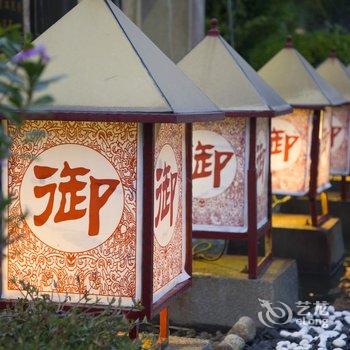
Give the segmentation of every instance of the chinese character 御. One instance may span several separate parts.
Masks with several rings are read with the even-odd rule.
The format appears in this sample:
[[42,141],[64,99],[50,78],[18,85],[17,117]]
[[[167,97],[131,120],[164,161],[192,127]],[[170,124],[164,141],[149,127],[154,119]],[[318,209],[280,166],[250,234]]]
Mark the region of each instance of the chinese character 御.
[[341,132],[342,128],[340,127],[336,127],[332,126],[331,137],[331,147],[333,147],[336,136]]
[[[71,168],[67,162],[64,162],[64,167],[60,174],[60,178],[69,178],[68,181],[62,182],[58,184],[54,183],[34,187],[34,194],[36,198],[41,198],[49,194],[49,199],[45,210],[39,215],[34,215],[34,225],[39,226],[44,225],[52,214],[57,186],[61,195],[61,199],[58,210],[54,217],[54,222],[56,223],[71,220],[76,220],[85,216],[87,209],[77,209],[77,206],[86,200],[86,196],[77,194],[86,187],[87,183],[83,181],[78,180],[76,176],[83,176],[89,173],[90,169],[82,168],[84,167]],[[99,234],[100,224],[100,209],[104,206],[119,184],[120,180],[110,179],[96,179],[90,175],[90,190],[89,213],[89,225],[88,236],[94,236]],[[48,179],[54,175],[59,169],[43,166],[34,166],[34,174],[37,179]],[[107,186],[107,188],[101,196],[99,192],[101,186]]]
[[171,173],[171,166],[166,164],[166,161],[163,168],[156,168],[156,179],[157,183],[160,182],[159,186],[155,189],[156,199],[159,201],[157,214],[155,218],[155,227],[158,227],[160,221],[162,221],[169,213],[170,217],[170,226],[174,225],[173,224],[174,206],[175,193],[177,181],[178,174],[177,172]]
[[[271,154],[279,154],[283,152],[283,158],[284,162],[288,162],[289,158],[289,153],[291,149],[297,141],[299,138],[299,136],[290,136],[283,130],[277,130],[273,127],[271,134]],[[284,153],[283,150],[283,143],[284,145]],[[282,135],[284,135],[284,139],[283,137]]]
[[215,147],[212,145],[203,145],[199,140],[195,150],[195,152],[200,151],[194,155],[194,159],[196,163],[195,168],[193,174],[193,179],[198,178],[206,177],[211,175],[212,171],[207,170],[212,164],[209,160],[212,156],[212,154],[205,151],[209,151]]
[[[199,178],[210,177],[214,172],[213,187],[215,188],[220,187],[221,181],[221,173],[233,156],[233,152],[221,152],[214,150],[214,154],[211,152],[207,152],[213,150],[215,146],[208,144],[204,146],[199,140],[195,149],[195,153],[194,157],[195,163],[195,168],[192,177],[194,179]],[[214,164],[209,160],[214,156]],[[209,168],[213,168],[213,170],[209,170]]]

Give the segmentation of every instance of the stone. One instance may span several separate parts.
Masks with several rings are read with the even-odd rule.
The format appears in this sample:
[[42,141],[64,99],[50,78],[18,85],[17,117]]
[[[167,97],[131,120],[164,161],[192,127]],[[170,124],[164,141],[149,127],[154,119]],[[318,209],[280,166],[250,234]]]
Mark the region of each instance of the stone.
[[350,316],[345,316],[345,318],[344,319],[347,324],[350,325]]
[[212,347],[211,343],[208,342],[207,344],[203,346],[202,350],[213,350],[213,345]]
[[223,336],[223,334],[219,331],[218,330],[215,334],[215,336],[213,336],[212,341],[216,341],[220,342],[222,340]]
[[309,334],[306,334],[302,336],[303,341],[304,340],[307,340],[308,342],[309,343],[313,341],[311,340],[315,339]]
[[283,330],[281,330],[280,333],[281,336],[285,338],[290,336],[292,334],[290,332]]
[[335,310],[334,306],[330,305],[329,307],[328,305],[328,312],[332,314],[336,313],[335,312]]
[[258,279],[254,280],[248,279],[248,275],[240,271],[246,266],[246,257],[236,256],[224,256],[217,261],[194,261],[192,287],[169,303],[169,315],[171,324],[187,327],[197,327],[203,329],[207,326],[230,327],[243,315],[251,317],[258,325],[260,321],[258,316],[262,309],[259,299],[269,300],[272,304],[280,302],[293,306],[299,300],[298,289],[298,277],[296,263],[290,260],[273,259],[271,263]]
[[[204,348],[208,343],[208,341],[196,338],[192,338],[180,337],[170,336],[169,339],[169,345],[167,349],[168,350],[175,350],[179,349],[184,350],[203,350],[203,346]],[[205,350],[213,350],[209,348],[208,348]]]
[[303,339],[299,344],[299,345],[303,346],[305,346],[303,345],[308,346],[310,342],[306,339]]
[[245,346],[245,342],[242,338],[237,335],[233,334],[228,334],[220,344],[213,349],[216,350],[242,350]]
[[346,345],[346,341],[342,340],[344,339],[338,338],[336,339],[331,343],[335,346],[337,347],[341,347],[340,348],[345,346]]
[[227,334],[235,334],[242,338],[245,342],[247,342],[251,341],[255,338],[256,334],[256,326],[254,322],[250,317],[244,316],[239,319],[230,330]]

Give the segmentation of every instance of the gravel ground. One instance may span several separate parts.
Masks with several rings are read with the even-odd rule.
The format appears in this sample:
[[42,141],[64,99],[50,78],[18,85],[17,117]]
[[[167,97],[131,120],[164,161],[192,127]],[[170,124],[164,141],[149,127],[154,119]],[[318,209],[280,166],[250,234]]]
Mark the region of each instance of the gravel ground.
[[[318,333],[311,327],[302,329],[294,321],[289,324],[272,328],[259,328],[255,340],[246,344],[245,350],[280,350],[289,349],[328,350],[337,349],[350,350],[350,309],[350,257],[347,257],[344,264],[344,269],[341,277],[337,276],[334,281],[324,288],[325,283],[325,279],[314,280],[312,286],[306,286],[307,293],[303,295],[302,300],[312,302],[317,301],[328,301],[330,308],[329,316],[331,320],[329,328],[324,330],[317,329]],[[210,341],[214,345],[219,343],[225,336],[227,330],[221,329],[200,329],[182,328],[172,327],[171,332],[172,336],[194,338]],[[340,329],[339,322],[342,323],[341,331],[335,333],[334,329]],[[334,346],[333,342],[338,339],[335,344],[346,344],[342,346]],[[317,319],[317,315],[312,317]],[[326,344],[326,348],[321,346]],[[322,337],[320,333],[324,333]]]

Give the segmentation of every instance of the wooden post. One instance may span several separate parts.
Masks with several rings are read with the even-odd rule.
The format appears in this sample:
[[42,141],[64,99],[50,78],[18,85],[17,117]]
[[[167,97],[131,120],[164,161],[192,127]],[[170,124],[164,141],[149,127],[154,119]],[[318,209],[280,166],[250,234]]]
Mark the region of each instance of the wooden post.
[[167,306],[160,311],[160,327],[158,343],[161,345],[161,348],[168,346],[169,342],[169,312]]
[[317,199],[318,170],[319,161],[320,143],[319,136],[321,121],[321,110],[315,110],[313,117],[313,125],[311,143],[311,150],[310,155],[311,159],[310,174],[309,199],[309,206],[312,226],[318,226],[317,203],[316,201]]
[[256,118],[251,118],[249,122],[250,122],[250,129],[249,131],[250,135],[249,156],[248,179],[248,271],[250,279],[257,279],[258,255],[258,245],[257,222],[257,210],[256,203],[257,197],[256,156]]
[[343,201],[347,201],[348,197],[348,184],[346,179],[347,177],[343,175],[342,177],[341,175],[341,200]]
[[145,309],[145,314],[148,319],[151,319],[152,315],[153,295],[153,245],[154,233],[153,229],[154,225],[154,203],[153,199],[154,191],[154,167],[155,131],[155,124],[144,123],[143,126],[143,162],[144,166],[143,191],[144,210],[143,217],[143,233],[142,256],[142,296],[141,298],[142,304]]

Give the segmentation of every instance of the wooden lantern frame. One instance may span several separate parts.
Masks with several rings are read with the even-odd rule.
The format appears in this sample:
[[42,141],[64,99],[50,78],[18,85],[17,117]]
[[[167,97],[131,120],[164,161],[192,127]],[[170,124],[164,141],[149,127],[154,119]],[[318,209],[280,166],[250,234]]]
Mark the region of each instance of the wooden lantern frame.
[[[310,171],[309,190],[307,194],[309,204],[308,207],[312,226],[317,227],[321,226],[323,223],[329,219],[329,215],[328,194],[324,191],[319,194],[318,191],[319,158],[320,152],[320,146],[319,137],[320,129],[322,125],[321,112],[324,108],[318,106],[302,105],[293,105],[293,108],[298,109],[305,109],[313,111],[312,116],[312,126],[310,155],[311,162],[310,167]],[[321,206],[321,212],[319,213],[317,204],[318,196],[320,196]]]
[[[245,241],[248,246],[248,275],[250,279],[254,279],[258,278],[272,260],[272,242],[271,238],[272,218],[271,185],[270,156],[268,159],[268,204],[267,221],[262,227],[258,228],[256,200],[257,196],[257,182],[256,159],[256,126],[257,122],[256,118],[261,117],[269,118],[268,123],[270,136],[271,130],[271,117],[279,115],[271,111],[272,112],[249,112],[235,113],[237,112],[226,113],[226,117],[245,117],[249,118],[250,127],[249,130],[249,150],[247,176],[247,196],[248,200],[247,207],[247,217],[248,223],[247,232],[221,232],[213,231],[193,230],[193,237],[203,239],[220,239],[236,241]],[[258,260],[258,240],[263,237],[265,238],[265,255],[260,263]],[[271,144],[271,140],[269,136],[268,148],[270,155]]]
[[311,224],[316,227],[320,226],[329,219],[329,215],[328,194],[324,191],[320,193],[321,205],[321,211],[320,216],[317,209],[317,197],[318,193],[317,189],[318,185],[318,176],[319,162],[320,148],[319,135],[322,122],[321,119],[321,109],[314,109],[312,125],[313,125],[311,141],[311,145],[310,156],[311,160],[310,171],[310,180],[308,197],[309,199],[309,209],[311,220]]
[[[169,123],[169,119],[171,124],[178,123],[185,123],[185,148],[186,162],[184,166],[186,174],[191,174],[192,168],[192,122],[198,120],[196,115],[190,115],[171,113],[156,114],[152,113],[119,113],[115,114],[111,113],[69,112],[53,112],[45,115],[41,114],[30,114],[26,115],[26,120],[80,121],[109,122],[136,122],[142,124],[143,130],[143,145],[142,149],[143,163],[148,165],[143,167],[143,203],[142,232],[141,281],[141,303],[143,308],[140,310],[135,310],[128,307],[121,307],[123,311],[129,319],[140,319],[146,316],[149,320],[166,308],[170,299],[186,290],[191,284],[191,277],[187,280],[179,284],[163,296],[157,301],[153,303],[153,244],[146,244],[143,242],[153,242],[154,236],[154,180],[155,158],[155,124]],[[186,227],[185,272],[192,277],[192,253],[191,249],[192,243],[192,180],[190,176],[186,176],[186,208],[185,212],[186,218]],[[200,120],[209,121],[222,119],[222,114],[219,112],[200,113]],[[14,303],[14,299],[1,299],[0,303],[0,307],[5,307]],[[2,290],[0,287],[0,292],[2,295]],[[152,123],[149,120],[156,121]],[[4,119],[2,115],[0,119]]]
[[[321,115],[321,111],[327,107],[331,107],[343,106],[349,102],[331,85],[324,80],[298,51],[294,49],[292,37],[287,36],[284,48],[262,67],[259,73],[266,81],[276,88],[277,92],[281,91],[282,95],[291,105],[294,109],[305,109],[313,111],[312,120],[311,148],[310,153],[311,162],[310,169],[310,178],[308,195],[309,205],[309,212],[311,220],[311,225],[315,227],[321,226],[329,217],[328,204],[328,197],[326,192],[320,192],[321,206],[321,211],[319,214],[317,208],[318,184],[319,162],[320,149],[319,134],[322,124]],[[280,84],[289,78],[290,68],[282,53],[290,50],[290,57],[294,59],[294,69],[300,68],[299,74],[296,73],[296,77],[292,79],[289,89],[283,89]],[[297,84],[308,86],[303,93],[296,96],[295,91]],[[308,85],[299,79],[299,75],[309,78]],[[280,74],[274,74],[277,60]],[[310,93],[312,90],[318,94],[317,98]]]
[[[247,229],[244,233],[234,230],[229,232],[215,231],[211,229],[193,229],[193,238],[220,239],[236,241],[245,241],[248,246],[248,275],[250,279],[256,279],[264,270],[272,258],[271,229],[272,225],[270,157],[267,157],[268,166],[267,213],[267,221],[262,227],[258,227],[257,208],[257,171],[256,166],[257,118],[267,118],[269,131],[267,145],[269,155],[271,143],[270,137],[271,127],[271,118],[292,112],[291,106],[286,102],[265,82],[261,79],[255,71],[220,35],[217,19],[213,18],[206,38],[193,49],[178,65],[185,72],[207,93],[225,114],[225,118],[243,118],[248,119],[249,127],[247,134],[247,146],[249,143],[249,151],[244,161],[247,166],[247,171],[245,181],[247,181]],[[218,95],[218,91],[214,91],[215,86],[210,79],[218,79],[217,76],[223,73],[221,67],[219,57],[222,57],[219,50],[220,46],[228,56],[227,62],[233,62],[232,66],[227,65],[232,71],[232,76],[235,84],[229,81],[219,90],[221,94],[238,90],[236,84],[240,82],[249,84],[238,100],[228,94],[223,100]],[[207,61],[199,71],[192,72],[193,66],[203,57],[210,57],[211,70],[208,74]],[[266,247],[265,257],[259,263],[258,254],[258,242],[260,237],[265,237]],[[204,40],[217,40],[217,44],[204,45]],[[246,101],[252,101],[245,96],[254,96],[253,100],[257,98],[255,104]],[[202,79],[204,73],[209,75],[208,81]],[[198,48],[197,52],[193,53]]]

